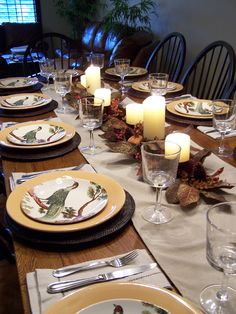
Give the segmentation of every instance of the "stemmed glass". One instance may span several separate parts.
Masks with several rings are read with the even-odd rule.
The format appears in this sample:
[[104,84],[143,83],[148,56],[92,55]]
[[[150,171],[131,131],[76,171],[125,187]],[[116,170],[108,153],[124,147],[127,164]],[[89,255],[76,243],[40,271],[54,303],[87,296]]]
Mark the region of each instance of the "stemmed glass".
[[42,90],[48,90],[49,88],[49,80],[52,75],[54,71],[54,61],[55,60],[46,58],[47,59],[40,60],[39,64],[40,70],[41,77],[42,76],[46,78],[46,85],[43,86]]
[[82,152],[88,154],[93,155],[101,152],[101,148],[95,145],[94,136],[94,129],[98,128],[102,125],[103,117],[103,107],[104,103],[103,99],[98,98],[93,96],[90,96],[79,99],[79,103],[80,117],[82,122],[82,126],[90,131],[90,142],[88,146],[82,147],[80,149]]
[[141,146],[142,164],[142,169],[144,181],[156,188],[156,200],[155,205],[145,209],[142,215],[144,219],[151,223],[158,224],[166,223],[172,219],[171,213],[169,211],[161,202],[162,190],[168,187],[175,181],[181,149],[179,145],[175,143],[166,141],[151,141],[145,143]]
[[165,73],[150,73],[148,77],[148,83],[151,95],[157,95],[162,96],[166,94],[167,92],[167,87],[168,83],[169,75]]
[[115,69],[116,73],[121,77],[121,91],[122,95],[124,94],[126,90],[124,84],[124,80],[125,76],[129,73],[130,63],[130,59],[115,59],[114,61]]
[[65,96],[71,89],[71,83],[72,79],[71,74],[66,73],[65,70],[60,70],[62,71],[56,71],[54,74],[54,85],[56,93],[58,93],[62,98],[62,104],[61,102],[59,106],[55,111],[58,113],[65,113],[63,114],[71,113],[75,111],[75,109],[68,105],[68,104],[66,101]]
[[92,53],[91,56],[91,61],[90,59],[91,64],[93,64],[95,66],[99,67],[101,70],[104,66],[104,54],[102,53]]
[[232,150],[228,147],[225,145],[224,141],[225,135],[230,133],[232,131],[231,130],[235,129],[236,123],[236,100],[222,99],[224,100],[214,100],[212,104],[213,124],[214,128],[220,133],[221,137],[220,144],[215,153],[220,156],[224,157],[228,157],[232,154]]
[[211,285],[206,287],[201,293],[200,298],[200,302],[203,308],[207,313],[222,314],[231,314],[235,313],[236,307],[236,291],[228,286],[228,280],[230,275],[236,275],[236,202],[225,202],[212,206],[207,212],[207,240],[206,253],[209,264],[217,270],[223,271],[223,279],[221,285]]

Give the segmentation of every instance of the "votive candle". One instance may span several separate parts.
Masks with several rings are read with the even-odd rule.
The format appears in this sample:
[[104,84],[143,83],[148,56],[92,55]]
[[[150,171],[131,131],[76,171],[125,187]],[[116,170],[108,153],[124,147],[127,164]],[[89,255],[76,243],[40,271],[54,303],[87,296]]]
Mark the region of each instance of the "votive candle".
[[[175,132],[177,133],[172,133],[166,136],[166,141],[172,142],[178,144],[181,148],[180,158],[179,162],[185,162],[189,160],[190,156],[190,136],[186,134],[183,133],[179,133]],[[169,146],[169,151],[170,149],[171,151],[171,146]],[[171,153],[170,151],[168,152]]]
[[86,85],[87,91],[93,95],[96,89],[101,88],[101,81],[100,68],[92,65],[85,70],[86,80]]
[[100,88],[95,90],[94,95],[96,97],[104,100],[104,106],[109,106],[111,103],[111,90],[106,88]]
[[80,82],[82,86],[86,88],[86,75],[81,75],[80,78]]
[[132,125],[134,125],[141,122],[142,124],[143,120],[143,105],[139,103],[131,103],[126,106],[126,123]]

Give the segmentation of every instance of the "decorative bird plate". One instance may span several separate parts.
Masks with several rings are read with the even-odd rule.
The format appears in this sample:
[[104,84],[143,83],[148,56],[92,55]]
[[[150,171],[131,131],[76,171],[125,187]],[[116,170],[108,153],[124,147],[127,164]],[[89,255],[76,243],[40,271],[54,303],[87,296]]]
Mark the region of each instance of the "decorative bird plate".
[[0,108],[6,110],[22,110],[45,106],[46,105],[52,101],[52,100],[53,99],[46,95],[38,93],[32,94],[34,93],[28,93],[24,94],[18,94],[2,97],[1,96],[0,103]]
[[[146,81],[141,81],[135,82],[132,84],[132,88],[140,92],[144,92],[149,93],[150,91],[147,79]],[[183,88],[184,87],[180,84],[173,82],[168,82],[167,87],[167,91],[168,93],[173,92],[177,92],[182,90]]]
[[212,108],[211,101],[205,100],[184,100],[180,102],[179,102],[175,105],[175,109],[176,111],[188,116],[203,116],[212,117]]
[[37,84],[38,83],[38,79],[36,78],[18,77],[12,77],[10,78],[5,78],[0,80],[0,89],[13,89],[29,87]]
[[[145,68],[137,67],[130,67],[128,72],[127,77],[137,76],[141,76],[147,74],[147,70]],[[120,76],[116,73],[116,69],[114,68],[110,68],[105,71],[106,74]]]
[[21,208],[25,214],[31,218],[45,223],[54,224],[69,224],[85,220],[97,214],[104,209],[107,203],[108,197],[106,190],[102,186],[95,182],[83,179],[80,179],[68,176],[63,176],[52,180],[46,181],[38,185],[34,186],[26,192],[21,201]]
[[65,136],[66,132],[64,128],[62,126],[50,124],[50,123],[46,124],[42,124],[38,123],[40,124],[34,124],[23,126],[21,126],[17,127],[10,132],[9,132],[7,136],[7,140],[17,145],[32,146],[39,145],[43,145],[55,142],[59,140]]

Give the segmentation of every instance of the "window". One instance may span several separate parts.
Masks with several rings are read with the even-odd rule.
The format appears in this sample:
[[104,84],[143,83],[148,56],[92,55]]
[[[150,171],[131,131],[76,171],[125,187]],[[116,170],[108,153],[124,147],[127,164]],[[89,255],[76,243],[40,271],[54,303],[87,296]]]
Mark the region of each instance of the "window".
[[39,1],[37,0],[0,0],[0,24],[6,22],[30,23],[34,23],[39,22],[39,9],[38,4],[39,6]]

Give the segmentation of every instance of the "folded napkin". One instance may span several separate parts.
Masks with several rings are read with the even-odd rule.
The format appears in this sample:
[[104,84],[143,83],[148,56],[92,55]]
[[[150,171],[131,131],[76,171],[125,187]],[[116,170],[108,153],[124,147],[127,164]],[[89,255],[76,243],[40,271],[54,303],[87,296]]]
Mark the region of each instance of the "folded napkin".
[[[221,137],[219,132],[214,128],[212,127],[202,126],[198,126],[197,129],[210,137],[214,139],[217,139]],[[236,136],[236,130],[233,130],[228,134],[224,136],[227,138]]]
[[[20,185],[17,182],[17,180],[22,178],[23,175],[29,175],[40,174],[52,172],[57,171],[64,171],[77,170],[75,166],[73,167],[68,167],[56,169],[43,171],[39,172],[24,173],[20,172],[16,172],[12,173],[13,174],[9,177],[10,183],[10,187],[12,191],[16,186],[16,185]],[[94,172],[95,171],[93,167],[92,166],[88,164],[84,164],[79,170],[84,171]]]
[[[80,279],[98,275],[99,274],[109,272],[116,270],[115,268],[110,266],[100,268],[86,271],[82,271],[78,273],[59,279],[52,276],[52,269],[36,269],[35,272],[28,273],[26,278],[31,310],[32,314],[40,314],[44,312],[48,307],[50,305],[60,300],[64,296],[72,293],[77,290],[72,290],[64,293],[60,293],[52,294],[47,293],[47,288],[48,284],[58,281]],[[115,281],[138,282],[155,286],[162,287],[171,288],[170,283],[160,269],[157,266],[156,268],[145,272],[141,274],[135,275]],[[154,262],[145,249],[141,250],[138,250],[138,257],[133,260],[130,264],[122,268],[122,269],[131,267],[135,265],[141,265],[150,263]],[[108,258],[100,259],[103,260],[109,260],[119,256],[114,256]],[[87,261],[86,263],[77,264],[82,265],[87,264]]]

